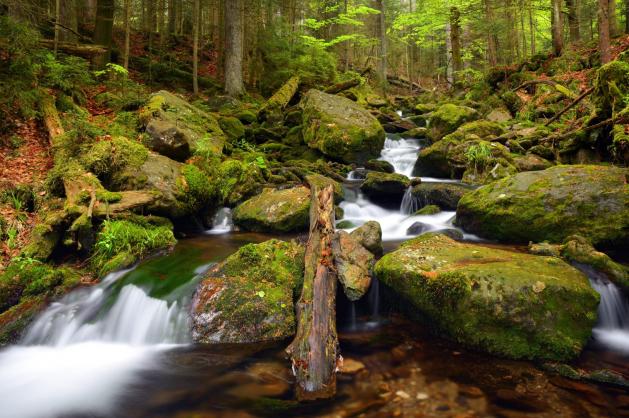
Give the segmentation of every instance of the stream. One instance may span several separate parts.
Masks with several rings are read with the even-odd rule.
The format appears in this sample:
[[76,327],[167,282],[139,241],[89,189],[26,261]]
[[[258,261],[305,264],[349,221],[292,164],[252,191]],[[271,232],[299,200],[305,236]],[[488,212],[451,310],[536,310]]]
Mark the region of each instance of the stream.
[[[220,211],[211,230],[196,237],[181,240],[171,254],[149,259],[133,268],[108,275],[98,285],[77,289],[53,304],[31,324],[20,343],[0,351],[0,418],[83,417],[146,417],[355,416],[474,416],[537,417],[578,416],[588,417],[629,416],[629,390],[569,380],[542,371],[531,363],[500,359],[469,350],[431,335],[426,326],[408,321],[394,310],[391,295],[375,280],[367,298],[352,304],[339,291],[337,320],[342,357],[361,362],[366,367],[356,375],[340,374],[337,398],[324,403],[296,404],[292,388],[293,380],[283,351],[290,341],[260,344],[202,346],[191,344],[187,314],[194,289],[206,270],[246,243],[267,241],[271,235],[233,232],[230,209]],[[629,377],[629,302],[616,286],[586,266],[580,266],[602,297],[593,341],[575,366],[609,367]],[[435,215],[413,216],[413,202],[406,198],[400,208],[384,208],[369,201],[360,191],[352,173],[346,184],[345,218],[357,226],[371,219],[381,223],[386,251],[409,238],[408,227],[421,221],[430,231],[452,229],[455,212],[442,212]],[[397,172],[410,176],[421,146],[419,142],[389,135],[380,159],[391,162]],[[384,400],[387,393],[395,395],[393,400]],[[464,239],[477,240],[475,236],[464,234]],[[443,180],[421,179],[426,182]]]

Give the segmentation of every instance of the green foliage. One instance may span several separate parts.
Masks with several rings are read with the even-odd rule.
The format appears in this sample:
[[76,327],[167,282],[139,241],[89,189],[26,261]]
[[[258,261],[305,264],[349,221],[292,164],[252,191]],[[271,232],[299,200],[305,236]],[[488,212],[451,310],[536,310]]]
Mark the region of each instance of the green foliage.
[[121,266],[115,266],[109,263],[117,258],[119,260],[121,255],[125,255],[125,259],[134,261],[157,250],[167,248],[175,244],[175,239],[170,225],[157,225],[147,222],[139,223],[129,220],[108,220],[103,223],[102,228],[97,237],[91,261],[92,265],[101,275]]
[[491,147],[488,143],[483,141],[475,145],[470,146],[465,152],[465,156],[468,161],[468,163],[473,164],[476,173],[480,167],[482,172],[492,159]]

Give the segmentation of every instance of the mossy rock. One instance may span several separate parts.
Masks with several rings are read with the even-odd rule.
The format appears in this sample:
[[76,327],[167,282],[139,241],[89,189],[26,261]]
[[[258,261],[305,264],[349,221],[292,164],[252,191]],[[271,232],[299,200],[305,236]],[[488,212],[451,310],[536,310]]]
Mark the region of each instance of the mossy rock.
[[505,133],[505,128],[499,123],[486,120],[479,120],[467,123],[466,123],[461,126],[455,131],[444,138],[451,138],[459,141],[463,141],[480,138],[489,141]]
[[258,244],[247,244],[221,263],[210,269],[198,287],[192,306],[192,337],[195,342],[206,343],[249,343],[285,339],[295,334],[296,325],[294,301],[300,293],[303,281],[304,259],[304,248],[294,242],[286,242],[274,239]]
[[266,190],[236,207],[233,213],[233,220],[235,224],[246,230],[260,232],[280,232],[278,233],[305,231],[309,225],[310,192],[308,188],[302,186],[283,190]]
[[401,200],[410,185],[410,179],[402,174],[392,173],[373,172],[368,172],[365,180],[361,186],[361,191],[371,199],[385,202]]
[[433,215],[441,212],[441,208],[439,206],[435,205],[429,205],[425,206],[421,209],[417,211],[412,215],[416,216],[429,215]]
[[207,148],[216,153],[221,154],[225,140],[225,135],[216,119],[210,114],[192,105],[183,99],[169,92],[162,90],[152,95],[146,106],[140,110],[140,120],[150,138],[149,146],[152,150],[176,160],[183,161],[190,157],[199,148]]
[[233,115],[244,124],[250,125],[251,124],[257,121],[257,117],[255,113],[250,110],[244,109]]
[[447,158],[448,153],[450,149],[458,145],[461,142],[455,138],[449,138],[447,137],[425,148],[421,149],[414,167],[413,176],[423,176],[441,178],[450,178],[453,174]]
[[233,159],[229,159],[222,162],[219,167],[218,173],[220,198],[224,205],[232,207],[261,192],[265,180],[261,168],[253,161],[249,162]]
[[317,90],[311,90],[302,98],[301,105],[303,112],[303,137],[308,146],[318,150],[330,158],[347,163],[356,163],[361,164],[370,159],[378,157],[384,144],[385,133],[379,122],[366,110],[350,100],[340,96],[327,94]]
[[226,135],[228,139],[233,140],[244,138],[245,134],[245,128],[242,122],[238,118],[234,117],[227,116],[223,116],[219,118],[219,124],[222,130]]
[[539,171],[544,170],[553,166],[553,163],[537,155],[533,154],[525,154],[527,155],[519,156],[514,158],[514,164],[517,169],[521,172],[526,171]]
[[427,182],[422,182],[421,184],[414,186],[411,193],[413,197],[419,201],[422,206],[429,205],[435,205],[444,210],[456,210],[459,201],[465,193],[467,193],[474,189],[469,186],[455,183]]
[[392,164],[386,161],[382,160],[377,160],[373,159],[375,160],[370,160],[365,163],[365,169],[378,172],[389,173],[394,173],[395,169]]
[[409,311],[427,320],[441,334],[467,346],[496,355],[518,359],[566,361],[577,357],[590,337],[595,322],[599,297],[582,273],[557,258],[537,256],[458,242],[444,235],[427,234],[403,244],[399,249],[384,256],[375,266],[375,273],[379,280],[400,295]]
[[428,138],[435,142],[443,138],[444,136],[454,132],[462,125],[467,122],[473,121],[479,117],[478,112],[474,109],[464,106],[460,106],[449,103],[441,106],[431,114],[429,126],[427,134]]
[[543,171],[525,172],[508,177],[482,187],[463,196],[457,208],[457,223],[467,231],[492,239],[508,242],[561,242],[570,235],[582,235],[596,245],[618,245],[625,246],[629,244],[629,186],[627,182],[628,169],[603,166],[585,165],[570,166],[555,166]]

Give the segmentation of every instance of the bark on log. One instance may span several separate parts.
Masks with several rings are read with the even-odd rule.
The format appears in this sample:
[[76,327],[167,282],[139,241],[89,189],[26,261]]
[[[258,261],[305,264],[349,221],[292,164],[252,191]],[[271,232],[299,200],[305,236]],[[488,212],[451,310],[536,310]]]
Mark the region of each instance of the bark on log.
[[[104,54],[108,51],[104,46],[98,45],[80,44],[61,42],[58,45],[58,50],[67,54],[72,55],[80,56],[86,58],[92,58],[99,55]],[[52,49],[54,48],[54,40],[43,39],[38,42],[44,47]]]
[[595,88],[593,87],[589,89],[588,89],[575,99],[566,107],[552,118],[544,125],[548,126],[552,123],[557,120],[568,111],[578,104],[581,101],[587,96],[593,92]]
[[304,282],[301,296],[297,306],[297,316],[298,326],[295,338],[286,351],[291,358],[293,372],[296,378],[296,389],[298,401],[328,398],[335,394],[338,347],[338,338],[336,328],[336,320],[335,303],[337,280],[332,251],[332,240],[334,233],[334,220],[333,187],[330,185],[321,190],[315,187],[311,188],[310,232],[305,254],[305,263]]
[[285,108],[296,93],[299,87],[300,81],[300,76],[293,76],[281,87],[267,101],[258,112],[258,120],[260,121],[281,119],[282,115],[281,114],[284,108]]
[[336,94],[338,93],[359,85],[361,80],[357,79],[352,79],[347,81],[339,83],[332,85],[325,89],[325,93],[332,94]]

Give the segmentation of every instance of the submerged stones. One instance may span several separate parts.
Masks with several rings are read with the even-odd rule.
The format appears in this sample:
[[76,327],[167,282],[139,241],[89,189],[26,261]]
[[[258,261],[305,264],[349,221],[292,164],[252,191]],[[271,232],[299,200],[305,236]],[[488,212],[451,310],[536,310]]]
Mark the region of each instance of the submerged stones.
[[262,232],[291,232],[307,230],[309,224],[310,190],[302,186],[280,190],[268,189],[237,206],[233,213],[233,220],[235,224],[249,231]]
[[366,110],[351,100],[335,95],[328,94],[312,89],[304,96],[301,102],[301,107],[303,111],[303,137],[308,146],[318,150],[330,158],[348,163],[363,163],[368,160],[378,157],[384,144],[385,133],[378,120]]
[[225,260],[209,270],[197,289],[192,306],[192,341],[204,343],[248,343],[284,339],[294,334],[296,325],[293,301],[300,293],[303,280],[304,258],[304,248],[294,242],[287,242],[274,239],[258,244],[247,244]]
[[509,242],[540,242],[546,240],[553,242],[561,242],[570,235],[578,234],[588,239],[595,245],[618,245],[622,247],[629,245],[629,186],[626,181],[629,170],[615,167],[586,165],[556,166],[543,171],[525,172],[508,177],[482,187],[463,196],[459,203],[457,211],[457,223],[467,231],[489,238]]
[[563,361],[571,359],[578,355],[589,338],[596,319],[598,296],[582,273],[557,258],[536,256],[457,242],[444,235],[427,234],[402,244],[399,249],[384,256],[375,266],[375,276],[403,298],[410,311],[430,321],[438,332],[460,343],[497,355],[514,358],[556,360]]
[[195,107],[183,99],[167,91],[162,90],[152,95],[145,107],[140,110],[140,120],[149,136],[149,146],[152,150],[176,160],[183,161],[190,157],[199,146],[216,153],[222,152],[225,136],[216,119],[211,115]]

